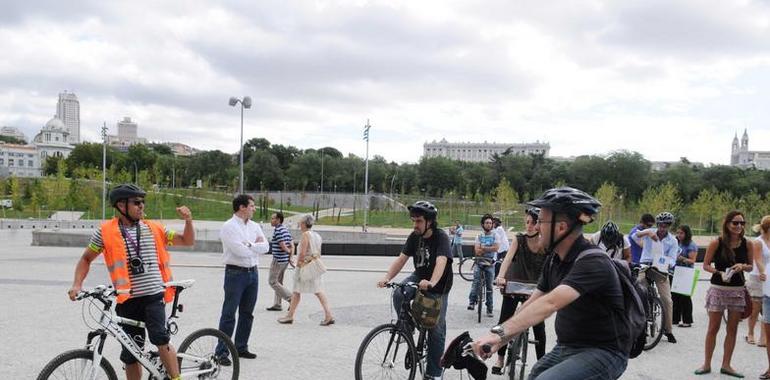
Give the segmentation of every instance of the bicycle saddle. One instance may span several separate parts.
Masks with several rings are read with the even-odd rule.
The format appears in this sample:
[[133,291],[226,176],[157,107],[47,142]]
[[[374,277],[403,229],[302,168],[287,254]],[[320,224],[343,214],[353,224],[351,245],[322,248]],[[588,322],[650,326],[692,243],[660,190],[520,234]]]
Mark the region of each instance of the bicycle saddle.
[[467,331],[465,331],[450,343],[442,357],[440,363],[441,367],[446,368],[452,367],[459,370],[465,369],[474,380],[486,380],[488,368],[482,361],[471,352],[469,352],[466,348],[473,340]]
[[193,279],[187,279],[189,280],[171,281],[164,283],[164,287],[178,287],[183,289],[191,287],[195,282],[195,280]]

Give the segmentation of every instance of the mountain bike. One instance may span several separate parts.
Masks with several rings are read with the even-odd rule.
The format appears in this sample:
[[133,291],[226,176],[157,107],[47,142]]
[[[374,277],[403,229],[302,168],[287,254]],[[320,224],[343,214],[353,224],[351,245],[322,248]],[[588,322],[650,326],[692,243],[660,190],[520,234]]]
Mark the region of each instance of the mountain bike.
[[[111,286],[100,285],[90,290],[81,291],[75,299],[88,301],[83,303],[83,320],[92,331],[88,333],[85,348],[71,350],[58,355],[46,365],[38,376],[37,380],[56,379],[100,379],[117,380],[118,376],[112,366],[102,353],[107,337],[113,337],[149,372],[149,379],[166,380],[168,376],[157,351],[143,351],[120,326],[121,324],[144,328],[143,322],[121,317],[115,313],[117,294],[128,294],[128,291],[116,290]],[[182,378],[211,379],[238,379],[239,373],[238,352],[229,337],[217,329],[205,328],[195,331],[183,340],[177,351],[178,361]],[[166,322],[167,328],[172,336],[178,332],[177,313],[184,310],[183,305],[178,304],[180,293],[185,289],[193,285],[194,280],[168,282],[163,286],[175,289],[172,311]],[[214,353],[219,341],[223,342],[228,351],[231,364],[220,364],[221,358]],[[99,324],[92,327],[86,317]]]
[[[418,289],[418,284],[410,281],[404,284],[396,283],[387,283],[386,287],[400,292],[404,295],[402,304],[399,309],[397,320],[375,327],[364,338],[358,350],[355,361],[355,380],[386,379],[414,379],[418,369],[422,376],[426,368],[427,346],[427,329],[423,328],[414,321],[408,299],[405,290],[409,288]],[[418,333],[417,344],[414,340],[414,332],[415,328]]]
[[[646,314],[647,314],[646,339],[644,347],[645,351],[651,350],[659,343],[663,335],[663,309],[662,304],[655,282],[649,276],[645,276],[647,289],[647,301],[648,299]],[[632,274],[633,278],[638,278],[638,273],[644,273],[649,270],[657,270],[648,265],[641,264],[632,269]]]

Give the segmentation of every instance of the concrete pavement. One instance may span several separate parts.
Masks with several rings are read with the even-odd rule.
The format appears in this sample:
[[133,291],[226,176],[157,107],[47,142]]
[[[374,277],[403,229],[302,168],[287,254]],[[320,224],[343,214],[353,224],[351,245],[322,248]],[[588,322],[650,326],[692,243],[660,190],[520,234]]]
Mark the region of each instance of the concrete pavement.
[[[272,303],[273,293],[267,285],[267,257],[261,264],[259,298],[249,347],[260,356],[255,360],[242,360],[242,379],[352,379],[353,363],[361,339],[373,327],[392,319],[388,291],[375,288],[375,284],[393,258],[383,257],[325,257],[326,263],[332,269],[324,276],[325,286],[338,324],[328,327],[317,326],[323,316],[316,297],[304,295],[294,325],[280,325],[274,320],[283,314],[264,310]],[[33,378],[49,360],[62,351],[83,346],[88,329],[83,321],[81,303],[70,302],[65,294],[71,282],[74,264],[84,249],[76,248],[30,247],[30,231],[0,231],[0,297],[6,301],[0,311],[0,370],[3,378],[16,379]],[[219,253],[174,252],[173,256],[174,272],[177,279],[195,278],[198,282],[181,297],[186,309],[179,320],[180,332],[171,341],[178,345],[186,335],[197,328],[217,326],[222,299],[222,275]],[[694,297],[695,325],[689,329],[673,328],[680,343],[670,344],[663,341],[658,347],[631,361],[623,379],[691,379],[693,370],[702,363],[706,316],[703,302],[708,283],[700,282]],[[484,318],[481,325],[475,322],[475,314],[465,309],[470,284],[455,276],[455,285],[451,293],[447,322],[449,339],[468,329],[473,337],[482,334],[497,322],[497,318]],[[746,322],[740,324],[733,366],[753,379],[767,367],[764,349],[745,344]],[[95,262],[85,285],[92,286],[109,282],[102,262]],[[120,370],[117,342],[107,341],[107,357],[116,369]],[[717,371],[721,360],[724,329],[720,333],[712,367]],[[546,322],[549,350],[555,342],[552,317]],[[453,369],[446,374],[447,379],[461,378]],[[705,379],[721,378],[718,374],[697,377]],[[499,298],[495,298],[496,312],[499,311]]]

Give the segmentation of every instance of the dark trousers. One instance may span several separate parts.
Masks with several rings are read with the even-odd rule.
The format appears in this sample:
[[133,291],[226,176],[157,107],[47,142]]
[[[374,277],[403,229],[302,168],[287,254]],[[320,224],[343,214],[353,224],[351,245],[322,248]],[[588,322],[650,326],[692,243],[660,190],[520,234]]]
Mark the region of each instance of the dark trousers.
[[[518,304],[525,302],[525,298],[505,296],[503,298],[498,324],[501,324],[508,319],[514,314]],[[535,346],[536,352],[536,356],[538,360],[545,355],[546,338],[544,321],[532,327],[535,340],[538,342]],[[497,352],[499,356],[504,357],[507,349],[507,345],[503,345]]]
[[[693,323],[693,306],[691,297],[684,295],[672,292],[671,294],[673,303],[672,312],[672,324],[678,324],[680,321],[684,323],[691,324]],[[672,282],[673,277],[669,276],[669,277]]]
[[[248,341],[252,327],[253,319],[253,311],[256,304],[258,289],[258,272],[255,270],[250,271],[231,269],[225,269],[224,292],[225,295],[219,325],[219,330],[232,337],[235,328],[234,344],[238,352],[248,351]],[[221,341],[217,346],[216,351],[218,355],[227,355],[226,348]],[[236,309],[238,313],[237,328],[236,327]]]

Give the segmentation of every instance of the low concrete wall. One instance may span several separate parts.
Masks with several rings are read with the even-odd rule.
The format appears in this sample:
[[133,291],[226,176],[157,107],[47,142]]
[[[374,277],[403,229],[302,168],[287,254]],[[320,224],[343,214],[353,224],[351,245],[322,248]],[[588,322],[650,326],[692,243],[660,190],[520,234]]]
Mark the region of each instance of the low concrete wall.
[[[385,240],[385,234],[370,241],[362,237],[370,233],[357,233],[363,236],[354,236],[355,233],[337,234],[331,234],[328,241],[325,236],[322,249],[323,254],[332,255],[377,256],[396,256],[401,252],[405,240]],[[32,246],[72,247],[87,247],[92,232],[79,230],[61,230],[57,231],[47,230],[34,230],[32,236]],[[204,233],[196,235],[196,244],[192,247],[172,247],[168,249],[179,251],[214,252],[222,252],[222,246],[218,239],[205,239],[201,237]],[[466,244],[463,248],[465,255],[471,255],[473,248],[471,244]],[[323,237],[329,231],[319,231]],[[344,238],[351,238],[348,240],[340,240]]]
[[93,229],[99,226],[100,221],[90,220],[82,220],[69,221],[53,220],[31,219],[0,219],[0,230],[15,229],[45,230],[56,229]]

